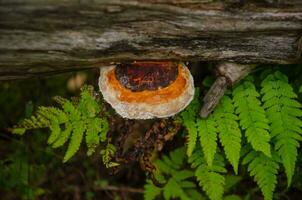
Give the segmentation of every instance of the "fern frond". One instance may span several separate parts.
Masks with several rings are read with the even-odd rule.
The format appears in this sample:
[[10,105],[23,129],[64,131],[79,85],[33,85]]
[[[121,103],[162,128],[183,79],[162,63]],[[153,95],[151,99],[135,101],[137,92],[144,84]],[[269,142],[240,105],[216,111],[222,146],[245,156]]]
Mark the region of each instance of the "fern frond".
[[195,183],[187,179],[194,177],[194,173],[190,170],[182,169],[186,153],[184,148],[180,148],[170,152],[169,156],[163,156],[162,158],[155,161],[156,168],[157,170],[155,176],[165,180],[159,181],[165,183],[164,188],[155,188],[150,181],[145,186],[145,196],[144,194],[145,199],[155,199],[158,195],[163,194],[164,199],[166,200],[178,198],[182,200],[189,200],[194,198],[195,200],[201,199],[201,195],[198,194]]
[[174,178],[170,178],[167,183],[164,187],[163,189],[163,193],[164,199],[168,200],[170,199],[174,199],[178,197],[179,198],[182,200],[190,200],[190,198],[185,192],[181,186],[179,181],[178,183]]
[[107,144],[105,149],[101,150],[102,159],[104,164],[105,164],[106,168],[109,168],[114,167],[119,165],[120,164],[111,161],[113,155],[115,154],[116,150],[115,146],[109,143]]
[[199,88],[195,88],[195,91],[194,98],[188,107],[183,111],[182,111],[180,115],[181,115],[183,121],[183,125],[184,125],[188,133],[187,136],[187,154],[189,158],[192,154],[196,145],[197,137],[198,136],[196,124],[196,120],[198,112],[200,109],[200,104],[199,95],[200,91]]
[[189,159],[189,163],[191,163],[191,168],[196,168],[195,173],[195,175],[199,183],[199,184],[209,197],[212,200],[221,200],[224,192],[225,178],[222,174],[222,173],[226,173],[226,171],[223,157],[220,154],[216,153],[215,158],[211,167],[209,166],[205,160],[204,160],[202,151],[200,149],[196,149],[193,154]]
[[292,177],[294,173],[298,152],[299,143],[302,139],[302,120],[298,118],[302,116],[301,104],[296,100],[297,96],[294,92],[285,75],[277,71],[273,74],[268,75],[262,82],[261,86],[262,86],[261,92],[265,110],[268,118],[271,124],[271,136],[273,137],[274,145],[275,150],[276,150],[281,158],[287,176],[288,182],[288,187],[291,183]]
[[83,135],[86,129],[84,121],[78,121],[77,123],[73,123],[73,130],[69,145],[68,146],[67,150],[64,157],[63,162],[67,162],[78,150],[82,141]]
[[68,161],[78,150],[83,138],[85,132],[86,134],[86,143],[88,147],[87,153],[89,157],[95,150],[96,146],[105,141],[107,136],[107,132],[109,127],[107,119],[105,118],[98,117],[101,108],[97,101],[94,98],[92,93],[93,89],[88,87],[82,90],[80,99],[76,103],[61,97],[54,97],[54,99],[62,108],[40,106],[35,116],[31,116],[31,118],[23,120],[20,124],[12,129],[12,132],[16,134],[24,134],[26,130],[31,129],[48,127],[51,131],[50,135],[47,142],[54,148],[62,146],[70,139],[70,142],[64,158],[64,162]]
[[146,185],[145,183],[144,190],[144,200],[152,200],[156,199],[156,197],[160,195],[162,191],[162,189],[155,186],[149,181],[148,181]]
[[206,119],[197,119],[197,125],[199,136],[200,143],[205,157],[206,161],[209,166],[213,166],[212,165],[216,151],[217,145],[217,141],[216,143],[217,137],[217,132],[215,119],[211,116]]
[[255,86],[251,80],[247,79],[235,88],[232,93],[233,97],[234,104],[236,109],[236,113],[239,114],[239,118],[241,127],[245,131],[245,135],[248,141],[256,151],[262,151],[265,155],[270,156],[271,154],[270,149],[270,145],[269,143],[271,138],[268,131],[269,129],[269,122],[267,118],[264,110],[259,99],[260,95],[256,90]]
[[163,155],[161,159],[157,159],[155,162],[156,167],[157,165],[158,170],[166,174],[171,174],[178,173],[178,170],[181,169],[182,166],[184,162],[185,156],[186,155],[185,152],[184,148],[179,148],[175,150],[170,152],[168,157],[167,155]]
[[232,101],[228,96],[224,96],[221,100],[221,101],[215,110],[213,114],[214,119],[215,118],[217,126],[217,130],[219,138],[222,144],[227,158],[230,162],[236,174],[238,173],[238,165],[240,156],[241,142],[241,132],[237,121],[238,119],[237,115],[233,114],[234,112],[234,107],[232,103]]
[[248,164],[248,170],[250,174],[250,175],[254,177],[254,179],[260,188],[264,197],[265,200],[272,200],[273,198],[273,193],[275,189],[277,182],[277,177],[279,166],[278,162],[275,160],[277,160],[276,155],[269,157],[260,152],[252,151],[246,155],[242,162],[244,164]]
[[[185,160],[186,156],[184,148],[177,148],[179,149],[175,149],[175,150],[170,152],[169,154],[170,158],[169,160],[171,161],[172,165],[178,169],[182,166]],[[166,158],[168,158],[167,156]]]

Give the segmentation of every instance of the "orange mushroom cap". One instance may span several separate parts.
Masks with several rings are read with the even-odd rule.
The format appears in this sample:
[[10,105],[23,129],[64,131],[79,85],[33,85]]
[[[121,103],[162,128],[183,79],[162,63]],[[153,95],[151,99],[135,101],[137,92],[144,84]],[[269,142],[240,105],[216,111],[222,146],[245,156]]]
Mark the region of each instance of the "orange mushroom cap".
[[115,66],[101,67],[100,71],[99,86],[105,100],[124,118],[137,119],[141,119],[162,118],[172,116],[184,109],[191,101],[194,95],[194,85],[192,76],[187,68],[183,63],[171,62],[148,62],[136,62],[128,64],[122,64]]

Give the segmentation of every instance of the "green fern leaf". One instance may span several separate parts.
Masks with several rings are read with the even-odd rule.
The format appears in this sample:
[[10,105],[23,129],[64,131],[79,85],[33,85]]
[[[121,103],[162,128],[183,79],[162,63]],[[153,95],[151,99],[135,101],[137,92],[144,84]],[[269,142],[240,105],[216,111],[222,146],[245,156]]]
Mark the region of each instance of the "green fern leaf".
[[48,107],[40,106],[38,112],[38,117],[39,115],[43,116],[49,120],[56,118],[59,124],[64,123],[69,120],[68,119],[68,118],[64,111],[61,110],[61,109],[53,107]]
[[[173,175],[174,179],[180,182],[184,181],[186,179],[194,176],[194,172],[193,172],[189,170],[184,170],[177,172],[174,176]],[[185,185],[186,187],[189,185]],[[189,183],[191,183],[190,181]]]
[[156,197],[160,195],[162,191],[162,189],[155,186],[149,181],[144,187],[144,199],[147,200],[152,200],[156,199]]
[[178,197],[182,200],[190,200],[189,196],[188,196],[180,185],[174,178],[170,178],[167,183],[163,189],[163,193],[165,200],[174,199]]
[[14,134],[23,135],[26,131],[28,129],[24,128],[15,127],[10,131]]
[[271,154],[270,149],[270,145],[269,143],[271,138],[268,131],[269,129],[269,122],[267,118],[264,110],[261,106],[260,100],[258,98],[260,95],[256,90],[255,86],[250,79],[246,79],[246,80],[235,88],[232,93],[233,97],[234,104],[236,109],[236,113],[239,114],[239,118],[241,127],[245,131],[245,135],[248,141],[256,151],[262,151],[265,155],[270,156]]
[[221,200],[224,192],[225,179],[223,175],[220,173],[226,173],[225,165],[224,162],[223,157],[219,154],[217,153],[214,160],[213,165],[210,167],[207,163],[203,158],[203,154],[201,150],[197,149],[189,159],[189,163],[191,163],[191,167],[196,168],[195,173],[196,178],[199,182],[199,184],[209,197],[212,200]]
[[73,130],[69,145],[68,146],[67,150],[64,157],[63,162],[67,162],[78,150],[82,141],[83,135],[85,131],[86,127],[85,126],[85,122],[81,121],[77,121],[76,123],[73,123]]
[[24,134],[26,130],[31,129],[48,127],[51,131],[50,135],[47,142],[54,148],[62,146],[70,139],[70,141],[64,158],[64,162],[68,161],[78,150],[82,141],[84,132],[86,132],[86,143],[88,147],[87,154],[91,155],[99,143],[105,141],[107,137],[107,133],[109,126],[106,118],[97,117],[100,113],[101,109],[100,106],[93,96],[92,88],[86,87],[82,90],[80,100],[72,102],[70,100],[60,97],[54,97],[54,99],[62,108],[40,106],[34,116],[24,120],[12,129],[12,132],[16,134]]
[[89,156],[93,154],[97,145],[99,145],[100,140],[99,133],[101,130],[101,120],[98,118],[92,118],[88,120],[87,119],[87,124],[86,139],[86,143],[88,148],[87,155]]
[[106,141],[107,137],[107,133],[109,129],[109,124],[107,119],[106,118],[102,118],[101,120],[100,118],[100,129],[99,133],[100,141],[102,142]]
[[[172,164],[172,167],[171,164],[169,164],[166,162],[168,160],[164,161],[159,159],[157,160],[156,160],[155,164],[157,168],[160,171],[167,174],[174,174],[172,173],[177,172],[177,169],[174,168]],[[179,168],[177,165],[176,168]]]
[[181,167],[183,164],[185,160],[186,156],[184,148],[179,148],[172,151],[169,153],[170,159],[167,157],[165,156],[163,157],[167,159],[165,160],[169,160],[168,162],[174,167],[177,169],[181,168]]
[[93,93],[93,89],[89,87],[84,87],[84,89],[82,89],[80,101],[78,105],[78,108],[83,115],[89,118],[91,118],[95,117],[98,112],[99,114],[100,108],[100,107],[98,103],[95,100],[92,93]]
[[199,136],[200,143],[206,160],[208,165],[211,166],[213,162],[216,151],[217,144],[216,139],[217,141],[217,132],[215,120],[212,115],[207,119],[198,119],[197,121],[197,125]]
[[194,98],[188,107],[180,114],[182,118],[183,122],[183,124],[185,127],[188,133],[187,136],[187,154],[189,158],[192,154],[196,145],[197,137],[198,136],[196,124],[196,120],[199,109],[200,111],[199,88],[196,88]]
[[180,195],[176,194],[177,192],[178,194],[181,189],[177,183],[173,178],[170,178],[165,186],[164,185],[163,191],[164,199],[167,200],[174,198],[175,198]]
[[51,117],[50,122],[50,127],[49,127],[51,131],[51,133],[49,137],[47,142],[49,143],[47,144],[52,144],[58,137],[59,136],[61,131],[60,124],[57,118],[53,117]]
[[106,168],[109,168],[114,167],[119,165],[118,163],[114,162],[111,161],[112,156],[115,154],[116,150],[115,146],[109,143],[107,144],[105,149],[101,150],[102,159],[104,164],[105,164]]
[[70,137],[70,135],[72,131],[72,124],[69,122],[68,121],[65,125],[65,130],[62,131],[58,137],[58,139],[53,143],[52,147],[55,148],[61,147],[63,145],[67,142]]
[[179,148],[172,151],[169,154],[169,156],[165,155],[163,155],[161,159],[157,159],[155,162],[155,164],[158,170],[166,174],[173,174],[178,172],[178,170],[180,170],[184,162],[185,156],[186,156],[184,148]]
[[[186,153],[184,148],[179,148],[169,153],[169,156],[163,156],[162,158],[155,161],[156,169],[157,169],[155,175],[159,182],[166,183],[164,187],[160,189],[155,189],[154,186],[151,186],[149,181],[145,187],[145,196],[144,194],[145,199],[153,199],[157,196],[163,193],[164,199],[166,200],[178,198],[182,200],[188,200],[193,198],[193,195],[195,200],[201,199],[202,196],[197,193],[196,186],[193,181],[187,180],[194,176],[194,172],[190,170],[182,169]],[[151,192],[154,191],[154,194]]]
[[214,119],[215,118],[217,126],[218,135],[221,142],[224,148],[225,153],[227,158],[230,162],[231,163],[236,174],[238,173],[238,165],[240,156],[241,142],[241,132],[239,128],[239,126],[237,122],[238,118],[237,116],[233,114],[234,112],[234,107],[230,98],[226,96],[224,96],[221,100],[220,104],[218,105],[213,114]]
[[63,104],[63,108],[66,113],[68,113],[69,119],[69,121],[73,122],[78,121],[82,120],[81,119],[81,114],[79,110],[75,107],[76,106],[71,103],[73,102],[67,101]]
[[40,107],[36,115],[37,116],[32,116],[28,119],[25,119],[22,121],[16,126],[12,129],[12,133],[14,134],[18,134],[22,135],[24,134],[26,130],[31,129],[42,128],[51,126],[50,125],[50,120],[45,116],[41,113],[41,108],[43,111],[43,107]]
[[260,152],[252,151],[250,153],[246,155],[242,162],[244,164],[248,164],[248,170],[251,176],[253,176],[255,181],[256,181],[261,190],[265,200],[269,200],[273,199],[273,193],[275,189],[277,182],[277,177],[279,166],[277,161],[276,160],[276,155],[269,157]]
[[267,116],[271,124],[271,136],[273,137],[274,145],[275,150],[276,150],[281,158],[287,176],[288,182],[288,187],[291,183],[292,177],[294,173],[298,152],[299,143],[302,139],[302,120],[298,118],[302,116],[301,104],[296,100],[297,96],[294,92],[290,84],[288,84],[288,80],[286,76],[281,73],[277,71],[273,74],[268,75],[262,82],[261,87],[262,85],[261,94],[263,95],[262,99]]

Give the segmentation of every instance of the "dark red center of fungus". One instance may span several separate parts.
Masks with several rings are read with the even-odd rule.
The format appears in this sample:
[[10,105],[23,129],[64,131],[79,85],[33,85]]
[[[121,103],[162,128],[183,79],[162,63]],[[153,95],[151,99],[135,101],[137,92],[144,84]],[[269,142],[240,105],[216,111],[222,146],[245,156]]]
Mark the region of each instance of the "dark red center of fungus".
[[168,86],[176,80],[178,73],[178,67],[177,63],[171,62],[135,62],[137,63],[123,64],[118,64],[116,67],[115,74],[118,81],[125,87],[130,90],[134,92],[139,92],[145,90],[158,90],[159,88],[163,88]]

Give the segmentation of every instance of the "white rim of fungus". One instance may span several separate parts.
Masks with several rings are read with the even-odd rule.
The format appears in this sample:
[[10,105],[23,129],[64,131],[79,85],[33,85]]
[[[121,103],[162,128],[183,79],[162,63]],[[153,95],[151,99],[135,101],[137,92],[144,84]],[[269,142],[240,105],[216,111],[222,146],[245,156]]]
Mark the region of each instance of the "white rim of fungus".
[[115,109],[118,114],[125,118],[134,119],[141,119],[164,118],[169,117],[174,115],[178,113],[187,107],[193,99],[195,90],[194,87],[194,83],[193,78],[188,68],[182,63],[180,63],[184,70],[183,76],[185,76],[186,82],[185,88],[180,96],[174,99],[171,99],[167,102],[159,104],[152,105],[145,103],[134,103],[124,102],[119,99],[120,92],[113,89],[108,83],[108,79],[107,74],[116,67],[114,66],[102,67],[100,68],[99,87],[104,99]]

